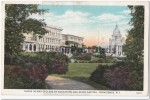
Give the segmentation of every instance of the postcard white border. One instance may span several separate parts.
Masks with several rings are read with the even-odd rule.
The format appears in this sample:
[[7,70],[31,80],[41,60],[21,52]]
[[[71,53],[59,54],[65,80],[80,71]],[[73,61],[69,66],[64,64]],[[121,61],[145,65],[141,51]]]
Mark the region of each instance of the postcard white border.
[[[43,96],[47,96],[51,95],[64,96],[133,96],[131,97],[136,96],[140,97],[143,96],[147,96],[148,94],[148,42],[149,24],[149,3],[146,1],[125,1],[127,2],[121,1],[100,1],[81,1],[75,0],[71,1],[71,2],[66,0],[60,1],[57,0],[53,1],[40,0],[24,1],[9,1],[7,0],[2,2],[2,7],[1,12],[2,10],[1,27],[2,25],[1,30],[2,34],[1,35],[1,63],[2,67],[1,72],[2,72],[1,79],[2,85],[1,83],[2,90],[1,88],[2,95],[25,95],[36,96],[34,95]],[[117,93],[118,91],[114,91],[100,90],[95,90],[98,93],[87,93],[89,92],[84,93],[80,93],[79,94],[79,90],[72,90],[73,91],[78,91],[77,93],[59,93],[57,92],[66,91],[70,91],[68,90],[41,90],[35,89],[37,90],[30,90],[33,92],[25,92],[25,90],[21,89],[5,89],[3,88],[4,84],[4,80],[3,82],[4,76],[4,55],[4,34],[4,21],[5,15],[4,8],[5,4],[44,4],[61,5],[112,5],[116,6],[123,5],[141,5],[145,6],[145,19],[144,26],[145,24],[144,33],[144,87],[144,91],[119,91],[120,92],[119,94]],[[58,91],[55,93],[49,93],[50,91],[54,91],[52,92]],[[82,92],[82,91],[85,92],[85,90],[80,90]],[[35,92],[37,91],[43,91],[41,92]],[[108,93],[110,92],[116,92],[114,93]],[[92,92],[93,90],[88,90]]]

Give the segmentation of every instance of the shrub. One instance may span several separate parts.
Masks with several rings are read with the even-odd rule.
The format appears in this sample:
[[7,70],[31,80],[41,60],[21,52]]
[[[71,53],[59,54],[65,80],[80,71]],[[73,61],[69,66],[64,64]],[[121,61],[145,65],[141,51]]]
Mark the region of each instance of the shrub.
[[43,65],[41,66],[35,66],[37,67],[35,70],[34,66],[26,67],[28,68],[23,68],[16,66],[5,66],[4,81],[4,88],[7,89],[45,89],[46,87],[45,83],[44,82],[45,78],[47,77],[46,70]]
[[135,71],[131,72],[132,80],[131,79],[132,83],[133,84],[129,85],[130,89],[135,90],[139,90],[143,91],[143,75],[139,75],[138,72]]
[[73,53],[73,58],[77,60],[84,60],[88,61],[91,60],[91,54],[89,53]]
[[41,64],[45,64],[49,73],[50,74],[55,71],[53,70],[57,68],[54,67],[56,64],[53,62],[57,61],[56,63],[60,64],[58,65],[64,65],[59,68],[63,67],[62,70],[63,68],[63,72],[60,73],[66,73],[68,65],[69,60],[67,56],[61,53],[53,52],[36,52],[34,53],[23,53],[15,57],[14,60],[13,65],[19,66],[23,66],[21,67],[25,68],[27,63],[32,63],[34,65]]
[[50,73],[61,74],[65,74],[68,70],[68,64],[69,60],[67,56],[63,54],[57,53],[49,53],[48,55],[47,53],[46,62],[47,68],[49,73],[52,74]]
[[26,76],[18,75],[20,76],[11,75],[13,76],[8,76],[10,77],[6,76],[4,78],[4,88],[7,89],[45,89],[46,87],[45,83],[44,82],[39,80],[39,81],[34,80],[30,79]]
[[117,57],[118,60],[125,60],[127,58],[125,57]]
[[117,90],[115,89],[120,90],[142,90],[143,88],[143,75],[137,74],[139,73],[135,71],[135,72],[129,70],[131,69],[128,69],[128,64],[125,62],[117,62],[117,63],[110,66],[106,65],[99,65],[96,70],[92,73],[91,74],[90,79],[96,82],[107,86],[111,88],[112,89]]
[[78,63],[78,61],[73,62],[76,63]]
[[109,56],[105,58],[104,59],[104,63],[115,63],[116,61],[116,59],[110,56]]
[[90,79],[98,83],[103,83],[101,84],[105,83],[104,76],[103,78],[104,71],[104,67],[102,66],[103,67],[99,67],[102,65],[98,66],[96,70],[92,73],[91,74]]
[[59,74],[66,74],[67,70],[68,72],[68,67],[67,63],[66,63],[63,61],[55,60],[57,61],[53,61],[52,64],[52,71],[51,69],[52,72],[50,73]]
[[101,58],[96,61],[99,63],[104,63],[104,59],[102,58]]
[[[95,63],[115,63],[116,61],[116,59],[110,56],[106,56],[108,57],[100,58],[100,56],[98,60],[93,60],[90,62]],[[96,57],[98,56],[93,55]]]

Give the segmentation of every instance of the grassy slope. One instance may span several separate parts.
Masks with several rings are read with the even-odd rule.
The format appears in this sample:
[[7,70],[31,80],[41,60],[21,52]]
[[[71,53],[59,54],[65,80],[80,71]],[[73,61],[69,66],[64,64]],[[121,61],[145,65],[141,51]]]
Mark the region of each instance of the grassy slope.
[[90,75],[96,68],[99,63],[70,63],[69,66],[69,71],[65,74],[67,75],[55,75],[58,76],[68,78],[84,82],[91,85],[97,89],[100,90],[106,90],[110,88],[107,88],[107,87],[100,84],[96,84],[98,83],[92,81],[89,79]]

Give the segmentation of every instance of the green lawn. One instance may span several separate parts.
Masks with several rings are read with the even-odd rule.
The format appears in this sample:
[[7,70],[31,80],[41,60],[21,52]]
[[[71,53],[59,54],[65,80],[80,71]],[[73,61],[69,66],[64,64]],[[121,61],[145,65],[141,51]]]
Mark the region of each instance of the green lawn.
[[[67,75],[60,75],[54,74],[52,75],[63,77],[72,79],[84,82],[91,85],[97,89],[100,90],[106,90],[110,88],[107,88],[107,87],[92,81],[89,79],[90,75],[96,68],[98,64],[99,64],[101,63],[73,63],[69,63],[69,69],[67,73],[65,74]],[[105,64],[106,63],[102,63],[101,64]]]

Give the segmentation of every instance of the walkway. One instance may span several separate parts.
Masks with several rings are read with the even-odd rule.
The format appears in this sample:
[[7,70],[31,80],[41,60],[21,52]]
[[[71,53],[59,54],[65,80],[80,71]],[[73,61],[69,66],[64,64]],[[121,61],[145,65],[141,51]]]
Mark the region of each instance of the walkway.
[[48,88],[52,89],[61,90],[95,90],[95,88],[89,85],[82,82],[70,79],[63,78],[54,76],[50,76],[50,75],[46,78],[45,82],[47,83],[48,87]]

